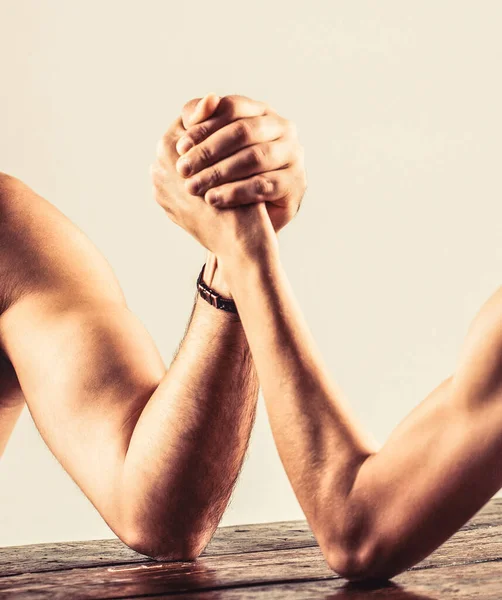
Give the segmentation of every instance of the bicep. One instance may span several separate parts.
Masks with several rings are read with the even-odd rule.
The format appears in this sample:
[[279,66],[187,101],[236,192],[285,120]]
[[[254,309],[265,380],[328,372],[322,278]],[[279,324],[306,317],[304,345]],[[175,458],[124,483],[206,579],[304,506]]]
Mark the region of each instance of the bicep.
[[453,381],[455,392],[468,406],[479,408],[480,405],[498,399],[502,405],[502,287],[500,287],[483,305],[470,325],[460,353]]
[[0,330],[3,344],[15,368],[31,414],[39,431],[56,458],[102,514],[107,512],[106,503],[113,504],[119,476],[135,420],[165,374],[165,367],[152,339],[140,322],[123,304],[105,303],[73,307],[62,311],[54,311],[49,304],[28,297],[2,315]]

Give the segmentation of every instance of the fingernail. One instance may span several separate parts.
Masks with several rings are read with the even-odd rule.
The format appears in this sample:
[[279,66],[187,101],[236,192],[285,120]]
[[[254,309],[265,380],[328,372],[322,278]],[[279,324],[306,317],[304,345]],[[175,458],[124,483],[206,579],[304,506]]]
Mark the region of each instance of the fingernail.
[[221,195],[219,191],[215,190],[211,190],[206,196],[206,199],[207,203],[213,206],[218,204],[219,203],[221,199]]
[[187,176],[191,173],[192,169],[192,167],[190,163],[186,158],[183,158],[177,161],[177,169],[179,173],[183,176]]
[[191,195],[198,195],[202,187],[200,181],[197,179],[190,179],[185,182],[186,184],[187,189]]
[[186,153],[189,149],[193,147],[194,145],[193,141],[188,137],[186,136],[182,136],[178,141],[176,147],[179,155]]

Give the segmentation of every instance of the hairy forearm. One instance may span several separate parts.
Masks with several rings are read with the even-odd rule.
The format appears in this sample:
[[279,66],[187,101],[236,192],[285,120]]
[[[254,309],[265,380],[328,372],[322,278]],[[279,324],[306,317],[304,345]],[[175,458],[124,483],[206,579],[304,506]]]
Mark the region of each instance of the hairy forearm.
[[[502,478],[496,463],[502,449],[500,400],[483,402],[479,397],[471,399],[472,405],[467,409],[465,393],[449,377],[398,426],[381,450],[367,438],[351,413],[341,391],[329,376],[292,292],[276,251],[262,253],[259,261],[237,252],[223,262],[225,274],[238,308],[257,369],[278,450],[292,485],[328,561],[335,570],[350,578],[373,576],[392,576],[423,558],[449,537],[478,510],[501,485]],[[476,364],[490,364],[489,343],[484,351],[478,346],[469,353],[477,358]],[[479,370],[461,380],[479,381]],[[465,491],[475,481],[475,493]]]
[[[172,550],[173,554],[197,555],[209,540],[225,509],[244,458],[254,417],[258,390],[258,383],[245,335],[237,316],[215,309],[198,297],[187,332],[176,357],[157,389],[142,411],[131,438],[124,465],[123,478],[123,496],[143,521],[139,529],[146,538],[131,545],[158,558]],[[152,547],[159,538],[158,531],[162,532],[162,548]],[[134,523],[135,515],[128,515],[128,521]],[[148,523],[143,523],[147,514]]]

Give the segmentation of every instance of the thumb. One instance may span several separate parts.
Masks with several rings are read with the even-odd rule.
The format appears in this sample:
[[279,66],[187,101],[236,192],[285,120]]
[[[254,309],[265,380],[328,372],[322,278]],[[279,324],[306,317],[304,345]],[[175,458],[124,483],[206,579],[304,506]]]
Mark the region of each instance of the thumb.
[[211,92],[201,99],[197,98],[190,101],[182,108],[182,121],[185,129],[193,125],[201,122],[209,118],[217,108],[220,101],[220,97],[214,93]]

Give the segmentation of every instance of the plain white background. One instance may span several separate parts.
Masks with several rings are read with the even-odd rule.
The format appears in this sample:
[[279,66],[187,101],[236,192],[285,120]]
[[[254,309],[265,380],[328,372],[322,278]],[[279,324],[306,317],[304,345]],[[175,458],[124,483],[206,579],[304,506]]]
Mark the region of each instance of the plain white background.
[[[295,290],[329,366],[365,426],[382,444],[395,425],[453,370],[464,335],[478,309],[500,284],[502,267],[501,142],[501,3],[496,1],[315,1],[193,2],[100,0],[0,0],[0,170],[19,176],[71,218],[88,235],[113,265],[130,305],[157,342],[166,362],[170,361],[185,328],[193,301],[195,280],[206,252],[168,219],[152,199],[149,171],[157,141],[186,101],[212,91],[222,94],[238,93],[269,102],[278,112],[296,122],[306,153],[309,187],[299,215],[281,235],[282,256]],[[0,545],[110,537],[114,536],[42,443],[26,408],[0,465]],[[261,401],[247,461],[223,525],[302,518],[302,514],[280,465]]]

